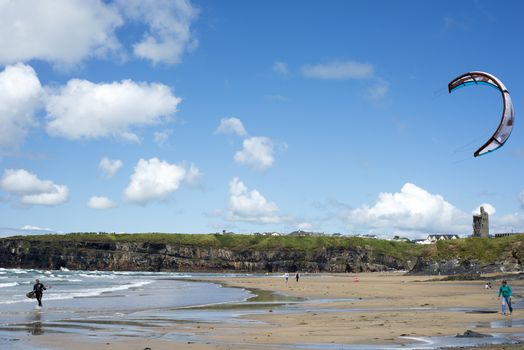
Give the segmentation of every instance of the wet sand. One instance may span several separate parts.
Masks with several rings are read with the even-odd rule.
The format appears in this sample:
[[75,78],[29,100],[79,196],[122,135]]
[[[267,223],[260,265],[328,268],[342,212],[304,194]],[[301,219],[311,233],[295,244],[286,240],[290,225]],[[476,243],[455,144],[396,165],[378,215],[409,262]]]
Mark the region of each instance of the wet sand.
[[[231,317],[236,316],[237,322],[180,319],[153,325],[143,324],[142,328],[147,329],[148,333],[139,333],[135,336],[119,336],[119,332],[113,328],[104,329],[104,327],[72,336],[68,334],[48,333],[13,342],[25,346],[32,346],[47,349],[119,349],[158,350],[178,348],[201,350],[216,349],[278,349],[289,348],[312,349],[357,349],[356,344],[365,344],[369,350],[387,345],[409,348],[421,338],[430,337],[443,337],[445,346],[445,341],[453,341],[453,336],[471,330],[485,334],[521,334],[514,339],[524,339],[524,311],[522,307],[524,280],[509,281],[516,293],[516,307],[512,316],[500,315],[500,301],[496,298],[500,281],[493,281],[493,289],[484,289],[484,281],[430,281],[435,277],[419,276],[404,276],[399,273],[346,274],[334,275],[320,274],[302,275],[298,283],[291,277],[287,285],[283,278],[274,276],[239,278],[219,278],[211,280],[229,286],[251,289],[269,290],[291,296],[305,298],[305,302],[266,304],[262,307],[253,306],[252,311],[230,312]],[[505,345],[485,347],[481,349],[521,349],[524,345],[512,346]]]

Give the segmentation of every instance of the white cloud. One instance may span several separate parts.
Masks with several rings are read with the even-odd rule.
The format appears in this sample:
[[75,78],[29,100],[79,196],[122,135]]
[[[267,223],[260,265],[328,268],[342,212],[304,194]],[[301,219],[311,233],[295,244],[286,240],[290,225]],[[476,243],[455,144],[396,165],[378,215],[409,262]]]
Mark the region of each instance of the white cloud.
[[111,177],[114,176],[123,165],[123,162],[120,160],[112,160],[107,157],[103,157],[99,163],[99,167],[102,171],[107,177]]
[[192,163],[187,171],[185,178],[186,183],[191,186],[197,186],[199,183],[203,175],[201,171],[193,164]]
[[116,207],[116,205],[113,201],[106,197],[96,196],[92,196],[89,200],[87,204],[90,208],[103,210],[104,209],[108,209]]
[[273,71],[282,75],[286,75],[289,73],[288,68],[286,63],[277,61],[273,64],[272,69]]
[[524,232],[524,213],[516,213],[508,214],[497,217],[491,217],[491,215],[489,219],[490,225],[490,234],[495,233]]
[[268,202],[265,197],[256,190],[248,191],[247,187],[238,178],[234,178],[229,184],[230,198],[230,208],[231,212],[228,219],[232,221],[242,221],[259,223],[264,224],[281,222],[283,218],[277,215],[278,211],[278,208],[276,204],[272,202]]
[[217,133],[230,134],[235,134],[241,137],[243,137],[247,136],[247,133],[240,119],[236,118],[222,118],[219,126],[216,130]]
[[39,179],[36,175],[29,172],[23,169],[6,169],[0,183],[3,189],[9,192],[21,195],[33,193],[38,192],[44,192],[48,190],[52,185],[52,181],[43,181]]
[[364,206],[349,211],[347,217],[348,224],[353,228],[378,229],[385,233],[400,231],[424,237],[428,233],[470,233],[472,218],[449,203],[440,195],[433,194],[411,183],[406,183],[398,193],[380,193],[377,201],[373,207]]
[[160,63],[175,64],[179,63],[184,52],[194,49],[198,44],[191,30],[191,25],[198,15],[198,11],[188,0],[117,0],[116,4],[123,12],[126,17],[134,21],[146,24],[149,27],[142,40],[134,45],[134,54],[138,57],[150,60],[154,63]]
[[494,206],[488,203],[484,203],[480,205],[474,210],[473,210],[471,214],[474,215],[479,215],[480,213],[480,207],[483,207],[485,211],[486,212],[490,215],[494,215],[496,212],[496,210]]
[[272,166],[274,159],[273,154],[274,148],[274,144],[272,140],[266,137],[251,137],[243,140],[243,149],[235,154],[234,158],[236,162],[242,164],[254,167],[255,169],[264,170]]
[[136,83],[129,80],[118,82],[97,84],[84,80],[71,80],[57,92],[51,93],[46,104],[47,118],[47,130],[50,135],[63,137],[69,139],[95,138],[115,136],[127,139],[137,138],[129,129],[135,126],[151,125],[160,123],[164,118],[168,118],[174,114],[181,99],[173,95],[169,87],[161,84]]
[[46,228],[35,226],[30,225],[26,225],[22,227],[19,229],[24,230],[32,230],[47,231],[51,231],[49,232],[56,231],[50,228]]
[[306,231],[312,231],[313,227],[313,224],[309,222],[302,222],[304,223],[299,223],[297,226],[297,230]]
[[140,159],[134,170],[129,183],[124,192],[125,199],[131,202],[141,204],[145,204],[150,201],[157,200],[165,200],[180,187],[181,182],[185,179],[187,172],[184,166],[169,163],[156,158],[152,158],[148,160]]
[[166,144],[168,142],[169,138],[173,132],[173,130],[167,129],[169,130],[157,131],[159,132],[154,132],[154,141],[157,145],[162,146]]
[[40,103],[43,90],[34,70],[29,66],[21,64],[7,66],[0,74],[0,149],[9,149],[19,146],[24,140],[29,128],[36,125],[34,118],[34,114]]
[[176,64],[180,62],[184,53],[195,49],[199,44],[190,27],[198,16],[198,10],[187,0],[118,0],[111,2],[100,0],[26,0],[24,1],[0,1],[0,32],[10,34],[0,36],[0,64],[6,64],[37,59],[50,62],[59,68],[69,68],[89,58],[105,58],[111,54],[124,58],[126,54],[123,46],[117,36],[117,30],[125,25],[145,28],[143,32],[137,32],[141,37],[133,45],[134,56],[157,63]]
[[125,132],[121,132],[118,136],[119,137],[123,140],[125,140],[132,143],[137,143],[137,144],[141,142],[140,138],[135,133],[128,131],[123,131]]
[[102,0],[26,0],[22,1],[0,1],[0,34],[0,48],[0,63],[5,64],[36,59],[49,61],[57,64],[69,66],[80,62],[85,58],[95,56],[100,57],[112,52],[118,52],[120,45],[114,34],[115,29],[122,24],[122,19],[114,7],[106,5]]
[[373,65],[368,63],[362,63],[350,60],[343,61],[334,61],[312,65],[307,65],[302,67],[302,72],[305,77],[329,80],[345,80],[356,79],[374,82],[374,84],[367,89],[366,96],[371,102],[377,102],[383,99],[387,94],[390,87],[390,83],[375,74]]
[[22,169],[6,169],[0,183],[0,187],[10,193],[20,197],[21,203],[29,205],[57,205],[67,201],[69,194],[69,190],[66,186],[54,184],[52,181],[46,180],[41,180],[34,174]]
[[[235,134],[241,137],[244,137],[242,150],[235,153],[234,158],[235,162],[252,167],[258,170],[265,170],[271,167],[274,162],[274,149],[276,145],[274,141],[267,137],[258,136],[256,137],[249,137],[240,119],[236,118],[222,118],[219,127],[214,132],[228,134]],[[283,149],[287,149],[287,145],[284,143],[278,144]]]
[[278,102],[285,102],[289,100],[289,99],[287,96],[275,94],[273,95],[266,95],[265,98],[271,101]]
[[370,100],[375,102],[383,99],[389,91],[390,83],[382,79],[378,79],[377,83],[368,89],[367,94],[368,92],[368,97]]
[[367,63],[361,63],[354,61],[349,60],[345,61],[334,61],[326,63],[313,65],[305,65],[302,69],[303,74],[307,77],[333,80],[356,79],[368,79],[373,77],[374,73],[374,69],[372,65]]
[[42,234],[59,233],[63,233],[56,230],[49,228],[40,227],[31,225],[26,225],[21,228],[17,228],[3,227],[0,228],[0,237],[6,237],[18,235],[35,235]]

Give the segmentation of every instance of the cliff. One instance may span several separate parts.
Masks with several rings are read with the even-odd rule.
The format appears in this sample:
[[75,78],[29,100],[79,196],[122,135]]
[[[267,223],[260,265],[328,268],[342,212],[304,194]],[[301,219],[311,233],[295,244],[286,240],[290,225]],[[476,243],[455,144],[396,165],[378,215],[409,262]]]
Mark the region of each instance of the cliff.
[[[25,268],[58,269],[63,266],[69,269],[92,270],[197,271],[260,272],[299,271],[359,272],[368,271],[408,270],[416,260],[415,254],[398,255],[394,256],[379,247],[367,244],[366,240],[358,240],[298,237],[281,239],[277,237],[267,238],[263,237],[246,239],[239,237],[208,237],[198,237],[198,242],[186,237],[173,237],[158,234],[145,237],[134,236],[127,239],[110,235],[103,237],[96,235],[57,235],[7,238],[0,239],[0,266],[6,268]],[[399,243],[405,251],[404,243]]]
[[160,271],[263,272],[307,271],[312,272],[367,272],[401,270],[414,274],[455,274],[522,271],[524,259],[524,235],[492,239],[472,238],[443,242],[428,246],[423,246],[401,242],[350,237],[276,237],[237,235],[130,234],[125,235],[103,234],[71,234],[67,235],[22,236],[0,239],[0,267],[7,268],[71,269],[80,270]]
[[470,274],[516,272],[524,271],[524,234],[518,234],[509,237],[493,238],[471,238],[447,241],[441,241],[436,244],[429,246],[418,259],[409,274],[418,274],[433,275],[440,274],[444,275],[461,274]]

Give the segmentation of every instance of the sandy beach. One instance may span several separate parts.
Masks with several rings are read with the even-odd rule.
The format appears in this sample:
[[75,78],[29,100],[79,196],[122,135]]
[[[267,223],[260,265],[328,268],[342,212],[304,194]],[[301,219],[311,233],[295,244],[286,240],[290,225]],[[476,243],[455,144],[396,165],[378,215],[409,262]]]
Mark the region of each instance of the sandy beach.
[[[484,289],[484,281],[434,281],[435,277],[425,276],[405,276],[399,273],[371,273],[367,274],[305,274],[296,282],[292,275],[288,283],[280,276],[220,278],[207,279],[227,286],[276,292],[276,302],[253,303],[249,306],[243,305],[222,305],[211,309],[229,310],[229,317],[237,319],[232,324],[229,320],[208,322],[201,319],[190,319],[178,320],[155,327],[143,326],[151,329],[150,336],[120,336],[115,328],[99,328],[85,334],[73,336],[59,333],[47,333],[22,339],[12,343],[21,346],[49,349],[148,349],[157,350],[183,348],[200,350],[215,349],[275,349],[290,348],[313,349],[355,349],[434,348],[438,345],[447,346],[462,346],[454,336],[470,330],[484,334],[496,334],[495,338],[485,338],[492,342],[522,339],[524,332],[524,310],[521,306],[524,280],[509,281],[515,291],[515,309],[512,316],[503,316],[500,312],[500,302],[497,297],[499,280],[493,281],[493,289]],[[524,345],[492,345],[482,349],[521,349]],[[295,296],[299,302],[289,301],[294,299],[279,299],[278,295]],[[433,341],[433,348],[421,341],[429,338]],[[463,349],[471,344],[466,342]]]

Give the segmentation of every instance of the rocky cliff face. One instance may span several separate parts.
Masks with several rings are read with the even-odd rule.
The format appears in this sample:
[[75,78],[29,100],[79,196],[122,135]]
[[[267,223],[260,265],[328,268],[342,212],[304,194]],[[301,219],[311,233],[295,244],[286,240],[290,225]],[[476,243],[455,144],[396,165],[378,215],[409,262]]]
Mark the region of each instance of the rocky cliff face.
[[78,270],[162,271],[269,272],[301,271],[318,272],[368,272],[402,270],[407,271],[411,274],[441,275],[491,273],[523,271],[524,258],[524,239],[514,241],[500,253],[495,254],[496,258],[488,262],[473,258],[461,258],[457,256],[442,258],[440,253],[430,253],[431,249],[415,255],[406,252],[404,258],[397,258],[381,252],[367,245],[344,248],[327,248],[323,247],[307,250],[269,249],[265,250],[249,249],[232,249],[179,244],[169,244],[156,242],[84,241],[67,239],[59,240],[54,239],[6,238],[0,240],[0,267],[9,268],[17,267],[22,268],[56,269],[62,267]]
[[485,262],[472,258],[459,258],[443,259],[423,257],[418,258],[414,266],[409,274],[432,275],[476,274],[491,273],[518,272],[524,270],[524,241],[518,241],[511,245],[509,249],[501,254],[493,261],[489,262]]
[[263,250],[232,250],[220,248],[165,244],[158,243],[108,242],[49,241],[8,238],[0,240],[0,267],[9,268],[17,267],[24,268],[57,269],[61,267],[78,270],[177,271],[224,271],[275,272],[283,271],[336,272],[367,272],[397,270],[409,270],[417,259],[401,260],[366,248],[332,249],[323,248],[310,251]]

